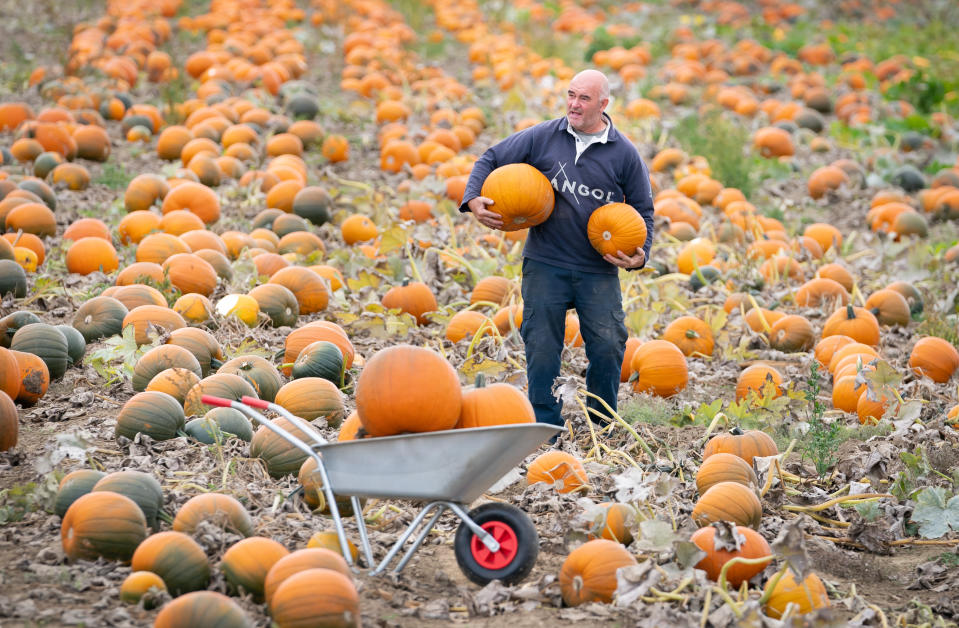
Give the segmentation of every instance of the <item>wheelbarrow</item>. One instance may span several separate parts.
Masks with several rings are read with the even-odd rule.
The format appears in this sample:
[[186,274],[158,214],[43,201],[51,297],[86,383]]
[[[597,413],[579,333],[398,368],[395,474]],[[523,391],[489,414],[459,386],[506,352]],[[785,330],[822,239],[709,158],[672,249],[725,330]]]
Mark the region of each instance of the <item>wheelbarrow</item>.
[[[372,576],[385,572],[416,532],[414,539],[392,571],[401,572],[446,510],[460,518],[454,541],[454,554],[465,577],[482,586],[495,579],[511,585],[524,579],[534,567],[538,552],[538,533],[526,513],[511,505],[498,502],[487,503],[467,512],[468,506],[521,461],[562,428],[546,424],[532,423],[439,431],[331,443],[325,440],[313,425],[276,404],[245,396],[239,401],[204,395],[201,400],[208,405],[234,408],[269,429],[314,459],[344,558],[355,570],[335,495],[350,497],[364,558]],[[406,499],[427,502],[380,562],[375,563],[359,498]],[[270,420],[253,408],[278,413],[302,430],[312,442],[308,444]]]

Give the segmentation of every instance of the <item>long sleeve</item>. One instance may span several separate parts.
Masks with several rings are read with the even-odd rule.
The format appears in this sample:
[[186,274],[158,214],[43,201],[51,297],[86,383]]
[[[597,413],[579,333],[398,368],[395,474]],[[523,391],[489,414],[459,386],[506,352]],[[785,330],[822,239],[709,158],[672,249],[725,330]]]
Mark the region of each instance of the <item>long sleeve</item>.
[[467,203],[474,198],[481,195],[481,188],[489,174],[496,168],[507,164],[524,162],[528,160],[534,137],[540,124],[510,136],[486,150],[474,164],[458,211],[463,212],[470,211]]

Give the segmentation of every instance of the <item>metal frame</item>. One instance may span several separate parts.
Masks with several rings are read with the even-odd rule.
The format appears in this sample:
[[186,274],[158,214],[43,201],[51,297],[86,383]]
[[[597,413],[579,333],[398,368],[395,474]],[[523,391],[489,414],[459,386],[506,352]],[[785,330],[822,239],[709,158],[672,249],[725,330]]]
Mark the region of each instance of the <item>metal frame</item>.
[[[257,423],[266,427],[295,447],[314,459],[323,484],[323,489],[336,530],[342,554],[349,565],[355,570],[342,520],[321,450],[328,443],[313,425],[276,404],[244,396],[242,402],[210,396],[203,396],[202,401],[206,404],[234,408]],[[375,562],[359,499],[355,494],[351,499],[364,557],[372,575],[383,573],[404,547],[417,529],[421,529],[392,572],[397,574],[406,566],[417,549],[421,546],[444,512],[451,511],[493,552],[499,551],[500,545],[490,534],[469,517],[466,504],[447,500],[435,500],[426,504],[396,541],[379,564]],[[258,412],[254,408],[272,410],[302,430],[313,443],[308,444]],[[432,511],[432,516],[423,524]]]

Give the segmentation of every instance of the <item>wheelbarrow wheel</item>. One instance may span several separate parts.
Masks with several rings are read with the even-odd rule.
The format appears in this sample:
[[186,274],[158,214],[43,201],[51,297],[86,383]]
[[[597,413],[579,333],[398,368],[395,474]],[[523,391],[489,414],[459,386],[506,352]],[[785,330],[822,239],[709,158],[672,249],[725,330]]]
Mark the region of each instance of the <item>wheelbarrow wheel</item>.
[[494,553],[490,551],[465,523],[461,522],[455,535],[454,550],[458,565],[466,577],[477,584],[484,585],[495,579],[507,584],[514,584],[523,580],[532,570],[538,554],[538,535],[531,521],[523,511],[511,505],[498,503],[487,503],[469,512],[470,518],[495,538],[500,544],[500,550]]

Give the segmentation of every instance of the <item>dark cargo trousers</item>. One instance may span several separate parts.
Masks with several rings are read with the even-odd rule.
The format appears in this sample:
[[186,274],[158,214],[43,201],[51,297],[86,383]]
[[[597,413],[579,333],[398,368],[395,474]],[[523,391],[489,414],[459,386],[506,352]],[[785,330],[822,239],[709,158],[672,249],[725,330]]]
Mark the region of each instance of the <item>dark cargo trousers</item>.
[[[521,333],[525,346],[529,391],[528,395],[534,410],[537,422],[564,425],[561,416],[562,404],[551,392],[554,381],[560,374],[567,309],[575,308],[580,322],[580,328],[589,364],[586,373],[587,390],[599,396],[615,410],[621,370],[627,336],[618,274],[603,274],[571,270],[524,258],[523,263],[522,293],[524,306]],[[588,398],[587,406],[608,415],[598,400]]]

